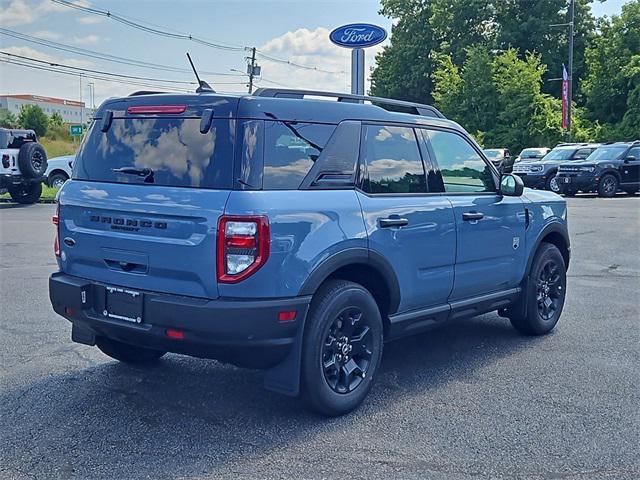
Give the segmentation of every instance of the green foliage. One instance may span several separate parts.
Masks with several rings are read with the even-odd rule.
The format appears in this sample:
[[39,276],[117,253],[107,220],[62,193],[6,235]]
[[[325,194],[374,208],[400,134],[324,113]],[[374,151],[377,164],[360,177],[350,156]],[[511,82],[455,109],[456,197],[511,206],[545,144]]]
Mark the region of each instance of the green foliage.
[[622,6],[622,15],[602,20],[599,25],[601,32],[587,51],[587,60],[588,74],[582,86],[587,98],[587,106],[590,118],[603,123],[598,136],[599,140],[620,139],[634,139],[640,137],[640,0],[634,0]]
[[64,126],[64,122],[62,116],[56,111],[51,115],[50,120],[50,126],[57,126],[62,127]]
[[49,118],[38,105],[23,105],[18,116],[18,122],[21,128],[29,129],[33,129],[38,137],[43,136],[46,134],[49,123]]
[[0,127],[5,128],[18,128],[18,121],[15,115],[7,109],[0,109]]

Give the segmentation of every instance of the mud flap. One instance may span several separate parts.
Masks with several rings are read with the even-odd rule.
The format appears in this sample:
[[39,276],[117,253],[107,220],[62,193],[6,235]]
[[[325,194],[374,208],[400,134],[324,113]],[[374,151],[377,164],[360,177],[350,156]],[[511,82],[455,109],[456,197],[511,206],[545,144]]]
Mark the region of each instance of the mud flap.
[[299,326],[294,342],[290,351],[283,361],[277,365],[265,371],[264,378],[264,386],[267,390],[293,397],[298,396],[300,391],[301,363],[302,350],[304,331],[306,316],[306,312]]
[[86,345],[93,346],[96,344],[95,333],[90,329],[80,326],[76,323],[73,323],[72,328],[72,341],[78,343]]
[[520,286],[521,290],[520,297],[517,301],[505,308],[503,312],[499,311],[499,315],[502,317],[509,318],[515,317],[518,318],[522,318],[526,317],[528,309],[528,292],[530,277],[528,273],[522,282]]

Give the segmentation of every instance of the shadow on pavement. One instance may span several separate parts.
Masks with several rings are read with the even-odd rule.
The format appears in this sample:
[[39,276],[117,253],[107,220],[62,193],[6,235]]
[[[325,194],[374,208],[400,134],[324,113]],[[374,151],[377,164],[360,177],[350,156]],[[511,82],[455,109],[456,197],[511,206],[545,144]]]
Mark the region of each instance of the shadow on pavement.
[[[170,355],[155,367],[135,368],[113,362],[97,364],[71,373],[51,376],[25,387],[1,394],[0,448],[5,471],[14,472],[46,471],[55,477],[103,478],[174,478],[183,476],[229,472],[229,463],[249,462],[252,455],[267,455],[271,450],[303,445],[310,439],[328,432],[358,428],[392,405],[409,400],[414,395],[435,394],[449,382],[462,380],[484,366],[525,348],[534,348],[543,338],[533,339],[519,336],[506,321],[494,315],[485,316],[451,324],[423,335],[402,340],[386,345],[381,374],[364,406],[355,412],[342,418],[326,419],[307,413],[298,401],[263,390],[261,373],[222,365],[217,362]],[[66,355],[82,355],[85,348],[70,344]]]

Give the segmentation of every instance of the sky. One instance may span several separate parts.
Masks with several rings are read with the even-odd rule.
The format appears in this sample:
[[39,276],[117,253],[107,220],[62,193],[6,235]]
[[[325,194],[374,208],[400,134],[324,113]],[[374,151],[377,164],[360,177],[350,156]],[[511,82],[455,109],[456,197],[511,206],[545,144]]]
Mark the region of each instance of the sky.
[[[350,91],[350,50],[333,45],[328,38],[329,31],[338,26],[354,22],[374,23],[391,31],[391,20],[378,14],[379,0],[298,0],[95,0],[68,0],[78,5],[111,12],[128,20],[167,32],[189,35],[233,49],[214,48],[183,39],[162,37],[127,26],[108,18],[65,6],[50,0],[0,0],[0,29],[39,38],[46,46],[0,33],[0,51],[33,59],[81,68],[147,78],[193,82],[193,75],[185,71],[167,71],[117,63],[54,48],[48,42],[56,42],[66,47],[77,47],[96,52],[167,67],[188,68],[185,52],[190,53],[198,70],[204,72],[201,76],[218,91],[238,92],[247,90],[245,74],[249,52],[242,47],[256,47],[262,54],[281,60],[277,62],[258,54],[257,60],[263,72],[256,85],[264,87],[289,87],[338,91]],[[85,101],[90,106],[90,81],[93,85],[96,106],[107,97],[130,94],[147,86],[119,83],[34,69],[0,62],[0,94],[33,94]],[[591,8],[596,16],[619,14],[622,6],[628,0],[596,0]],[[373,65],[376,54],[387,42],[365,50],[367,72]],[[172,87],[190,90],[195,87],[188,83],[175,83]],[[154,80],[125,80],[158,85]],[[25,63],[24,59],[14,56],[11,61]],[[308,68],[294,67],[288,61]]]

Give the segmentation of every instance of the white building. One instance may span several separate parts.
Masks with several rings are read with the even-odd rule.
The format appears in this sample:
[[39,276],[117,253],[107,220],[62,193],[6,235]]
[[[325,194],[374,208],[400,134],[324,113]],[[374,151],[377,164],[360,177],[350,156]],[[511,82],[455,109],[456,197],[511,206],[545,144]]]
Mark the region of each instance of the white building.
[[0,109],[6,109],[18,116],[23,105],[38,105],[49,117],[55,112],[59,113],[65,123],[70,124],[86,124],[91,118],[92,113],[91,109],[85,107],[84,102],[26,94],[22,95],[0,95]]

